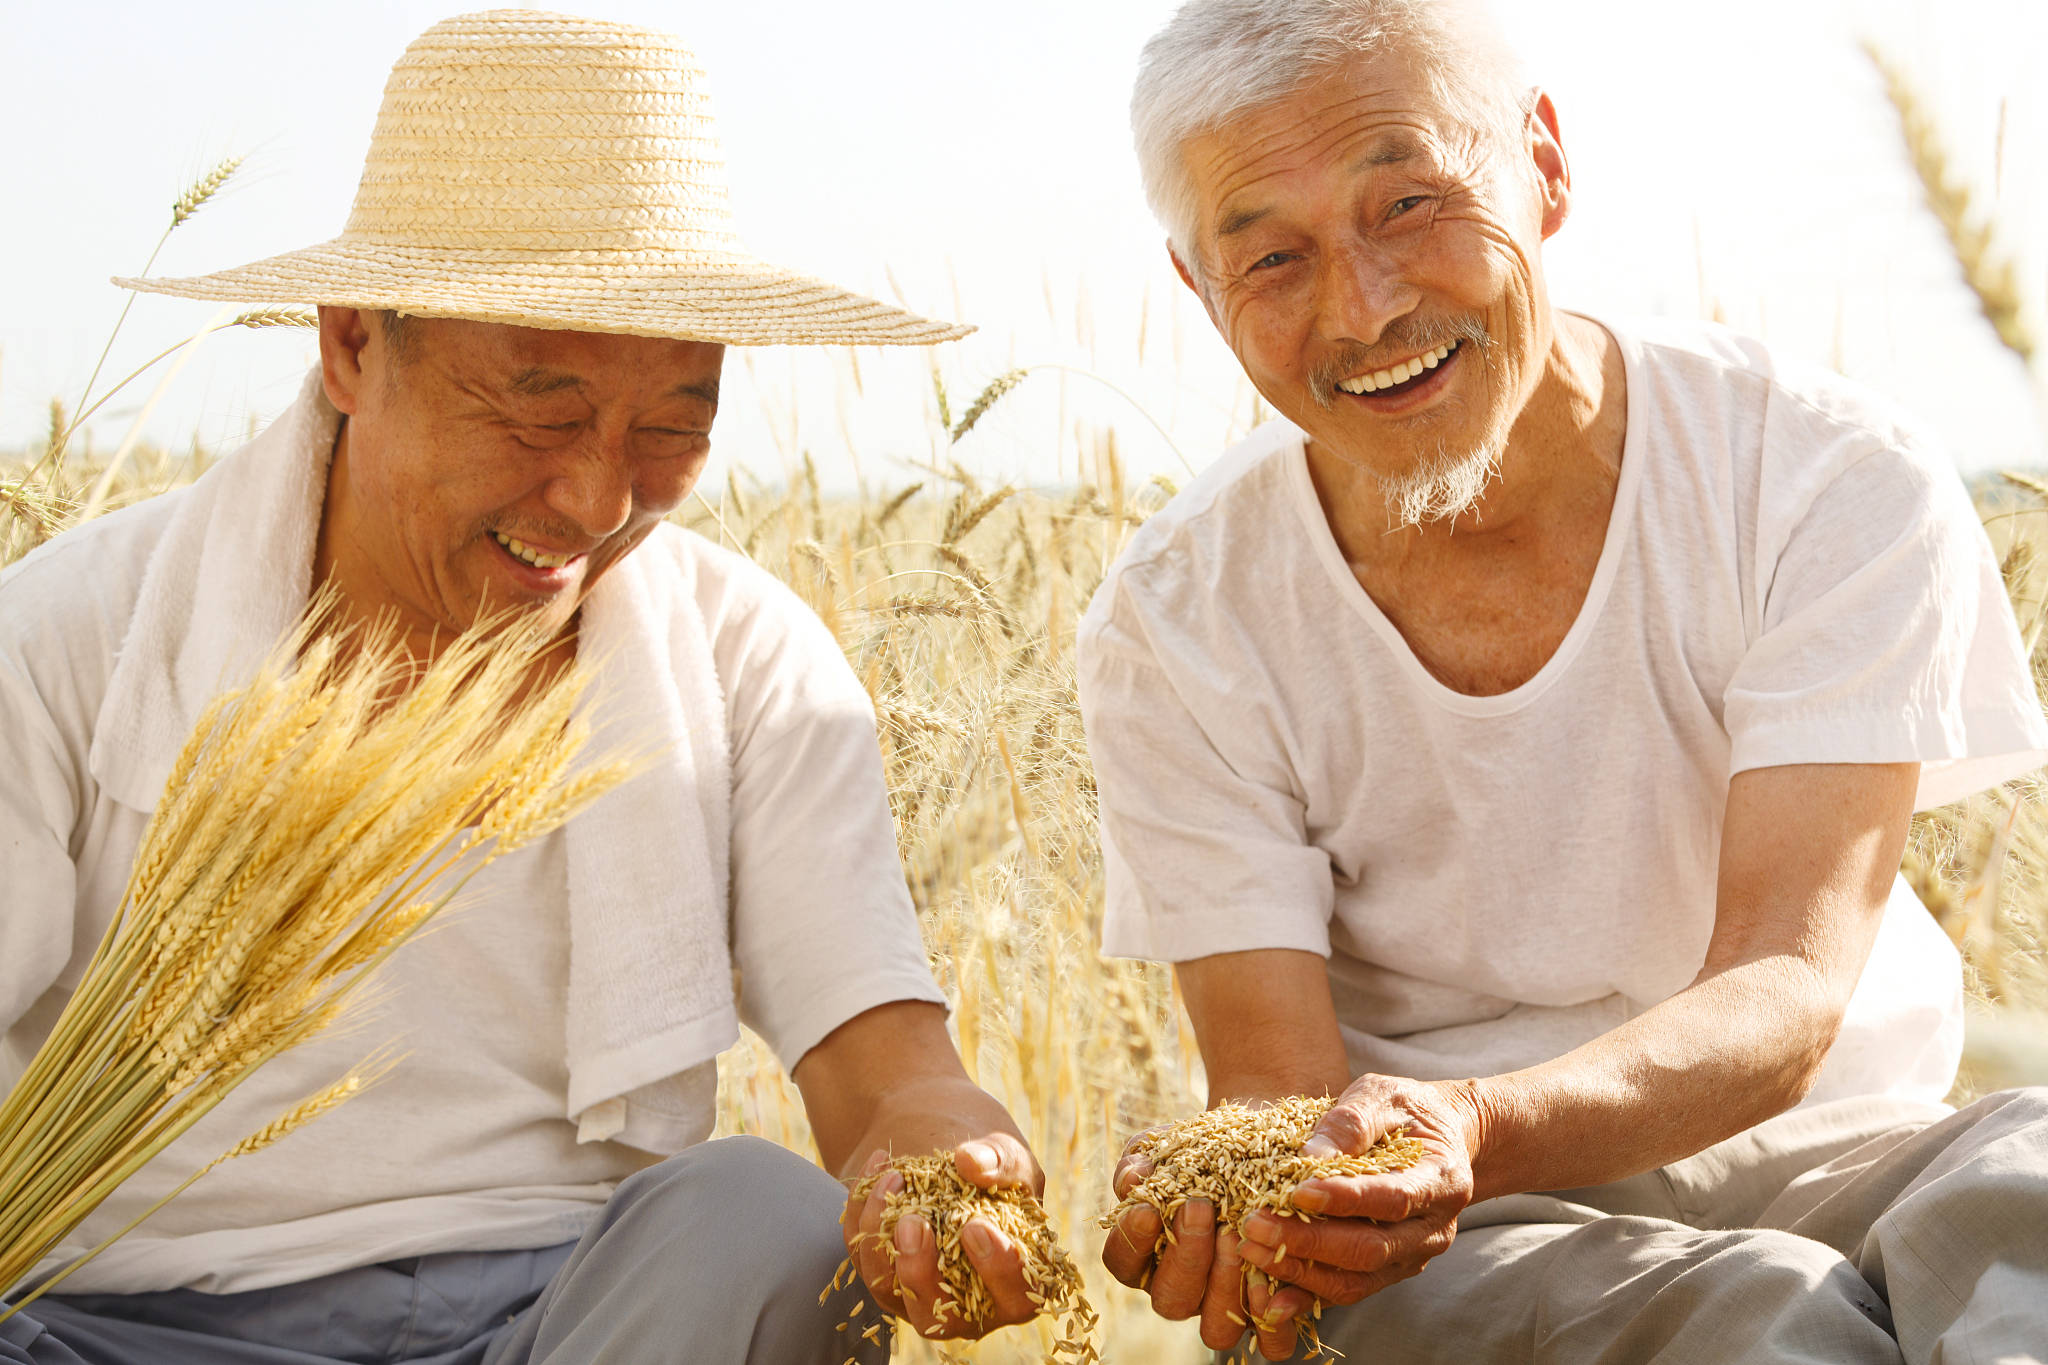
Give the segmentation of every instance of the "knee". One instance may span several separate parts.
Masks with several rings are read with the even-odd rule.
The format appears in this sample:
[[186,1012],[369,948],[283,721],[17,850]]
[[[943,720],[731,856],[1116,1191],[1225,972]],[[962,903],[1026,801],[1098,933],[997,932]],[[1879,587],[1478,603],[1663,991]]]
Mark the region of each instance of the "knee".
[[1887,1301],[1853,1265],[1833,1248],[1808,1238],[1775,1229],[1747,1229],[1706,1235],[1691,1276],[1698,1303],[1711,1319],[1737,1324],[1760,1309],[1778,1322],[1777,1332],[1797,1336],[1815,1328],[1835,1332],[1846,1326],[1859,1336],[1873,1331],[1889,1339],[1892,1319]]
[[2025,1086],[1998,1091],[1983,1097],[1960,1111],[1960,1116],[1994,1119],[2003,1125],[2016,1127],[2048,1122],[2048,1086]]
[[745,1268],[750,1283],[777,1299],[804,1300],[813,1305],[845,1255],[838,1219],[846,1197],[845,1188],[814,1164],[773,1143],[748,1135],[706,1142],[635,1174],[620,1185],[612,1203],[663,1226],[669,1237],[691,1249]]
[[[1577,1305],[1584,1327],[1619,1310],[1630,1319],[1620,1330],[1635,1358],[1649,1359],[1681,1342],[1715,1342],[1719,1359],[1738,1360],[1897,1359],[1890,1347],[1890,1314],[1883,1298],[1846,1258],[1819,1242],[1773,1229],[1703,1231],[1670,1229],[1644,1235],[1636,1220],[1616,1217],[1589,1224],[1563,1239],[1569,1246],[1546,1275],[1546,1289],[1556,1305]],[[1840,1340],[1877,1353],[1814,1356],[1795,1344],[1811,1340]]]

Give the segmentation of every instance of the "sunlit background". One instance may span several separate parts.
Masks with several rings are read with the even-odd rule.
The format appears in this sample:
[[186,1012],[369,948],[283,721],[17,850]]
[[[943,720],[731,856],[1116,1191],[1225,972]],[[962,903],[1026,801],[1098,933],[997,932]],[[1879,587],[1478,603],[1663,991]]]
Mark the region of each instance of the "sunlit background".
[[[829,486],[888,488],[931,460],[956,458],[985,476],[1046,484],[1075,480],[1079,455],[1108,426],[1136,477],[1201,467],[1253,419],[1251,395],[1193,299],[1176,283],[1138,189],[1124,112],[1138,51],[1174,0],[1047,0],[1000,6],[922,0],[718,6],[606,0],[590,11],[683,34],[710,68],[743,236],[758,254],[982,329],[941,352],[733,352],[716,448],[722,462],[772,484],[808,451]],[[2048,214],[2048,8],[2034,0],[1728,0],[1705,6],[1616,0],[1506,0],[1503,12],[1535,78],[1557,97],[1577,186],[1576,212],[1547,257],[1558,301],[1602,315],[1708,315],[1874,384],[1927,421],[1966,471],[2047,464],[2037,382],[1997,342],[1921,194],[1881,79],[1859,44],[1874,40],[1904,68],[1936,117],[1957,181],[1971,186],[2037,326],[2048,310],[2041,243]],[[56,398],[74,404],[123,304],[107,277],[141,268],[181,187],[228,153],[251,158],[230,189],[170,237],[155,270],[198,274],[328,238],[344,222],[388,67],[412,35],[459,5],[389,1],[340,7],[206,0],[190,6],[95,3],[14,7],[5,22],[0,118],[10,203],[0,218],[0,451],[35,448]],[[306,332],[216,333],[162,391],[152,370],[91,423],[92,449],[104,455],[126,438],[153,396],[140,435],[169,450],[228,447],[287,403],[313,353]],[[105,369],[116,378],[206,323],[214,306],[143,296]],[[954,450],[937,438],[934,362],[957,411],[989,378],[1019,365],[1032,374]]]

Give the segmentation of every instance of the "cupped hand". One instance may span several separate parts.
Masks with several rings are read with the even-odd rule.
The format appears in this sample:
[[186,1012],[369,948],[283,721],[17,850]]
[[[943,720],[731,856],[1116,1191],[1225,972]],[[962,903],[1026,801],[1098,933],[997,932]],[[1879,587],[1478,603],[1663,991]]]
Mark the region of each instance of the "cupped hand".
[[[880,1231],[886,1197],[905,1188],[902,1174],[889,1170],[889,1152],[877,1149],[862,1170],[863,1177],[883,1173],[864,1201],[850,1196],[842,1216],[842,1236],[862,1278],[879,1307],[927,1338],[977,1338],[1001,1327],[1031,1320],[1038,1311],[1029,1296],[1020,1248],[991,1222],[975,1216],[962,1225],[960,1235],[966,1257],[987,1290],[993,1309],[978,1321],[964,1318],[949,1304],[941,1306],[938,1246],[930,1221],[918,1213],[905,1213],[894,1225],[892,1254]],[[954,1151],[955,1167],[964,1180],[980,1187],[1023,1186],[1038,1194],[1044,1178],[1026,1145],[1012,1134],[996,1132],[958,1144]]]
[[1304,1182],[1292,1195],[1293,1207],[1316,1216],[1307,1221],[1261,1212],[1246,1220],[1241,1259],[1280,1283],[1264,1303],[1252,1294],[1254,1315],[1276,1326],[1259,1328],[1260,1349],[1270,1359],[1284,1358],[1294,1347],[1293,1319],[1319,1299],[1328,1304],[1351,1304],[1415,1274],[1452,1244],[1458,1217],[1473,1198],[1472,1153],[1476,1150],[1478,1115],[1468,1087],[1452,1082],[1422,1082],[1370,1075],[1355,1080],[1322,1119],[1302,1149],[1310,1155],[1364,1154],[1378,1139],[1401,1128],[1424,1146],[1423,1156],[1407,1169],[1382,1174],[1322,1178]]
[[[1120,1282],[1148,1293],[1155,1312],[1173,1321],[1199,1316],[1201,1340],[1214,1349],[1227,1350],[1240,1340],[1247,1325],[1240,1240],[1234,1231],[1216,1226],[1214,1207],[1207,1199],[1188,1200],[1173,1216],[1171,1238],[1159,1246],[1163,1225],[1159,1210],[1142,1203],[1125,1212],[1108,1231],[1102,1254],[1104,1265]],[[1149,1175],[1153,1165],[1141,1149],[1158,1130],[1152,1129],[1134,1136],[1125,1147],[1113,1174],[1113,1187],[1120,1200]]]

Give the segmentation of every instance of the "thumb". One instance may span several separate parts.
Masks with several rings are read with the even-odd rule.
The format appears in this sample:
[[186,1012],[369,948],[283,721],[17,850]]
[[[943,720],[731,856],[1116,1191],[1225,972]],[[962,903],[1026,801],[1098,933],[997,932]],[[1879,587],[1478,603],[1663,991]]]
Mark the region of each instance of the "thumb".
[[954,1151],[955,1168],[964,1180],[983,1188],[1023,1185],[1036,1191],[1042,1186],[1042,1178],[1035,1160],[1026,1145],[1011,1133],[993,1132],[982,1137],[962,1142]]
[[1318,1122],[1301,1149],[1305,1155],[1318,1158],[1363,1154],[1389,1129],[1388,1117],[1380,1103],[1362,1098],[1340,1098]]

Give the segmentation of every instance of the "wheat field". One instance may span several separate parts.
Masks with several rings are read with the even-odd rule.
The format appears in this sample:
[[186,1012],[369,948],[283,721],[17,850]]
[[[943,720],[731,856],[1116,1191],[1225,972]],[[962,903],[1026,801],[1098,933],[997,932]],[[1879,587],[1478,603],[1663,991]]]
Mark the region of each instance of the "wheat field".
[[[974,399],[954,414],[940,385],[922,417],[906,417],[907,443],[930,452],[902,482],[853,497],[826,497],[807,459],[792,476],[762,484],[737,465],[680,509],[675,520],[754,559],[788,582],[831,628],[873,699],[906,876],[969,1072],[1013,1111],[1046,1171],[1050,1220],[1086,1268],[1110,1360],[1193,1361],[1205,1358],[1189,1324],[1163,1323],[1099,1269],[1097,1219],[1114,1201],[1106,1177],[1127,1134],[1200,1108],[1204,1089],[1191,1034],[1166,968],[1103,959],[1094,948],[1104,899],[1094,789],[1076,704],[1073,647],[1077,619],[1129,535],[1174,492],[1169,482],[1126,479],[1113,426],[1082,435],[1078,478],[1059,490],[990,486],[956,455],[958,441],[1026,379],[1013,371],[954,379]],[[1916,819],[1904,871],[1930,912],[1962,950],[1973,1012],[1958,1098],[2048,1077],[2048,787],[2038,775]],[[175,455],[130,441],[108,458],[80,446],[72,413],[54,404],[46,440],[0,463],[0,566],[79,520],[190,481],[208,466],[208,451]],[[2031,356],[2035,345],[1995,242],[1947,170],[1938,135],[1898,68],[1880,63],[1910,157],[1988,322],[2016,355]],[[2022,474],[1976,490],[2040,683],[2048,680],[2048,484]],[[720,1061],[719,1133],[757,1133],[802,1152],[812,1148],[796,1089],[765,1047],[749,1034]],[[1049,1329],[1021,1327],[949,1355],[982,1362],[1040,1361],[1055,1340]],[[237,169],[224,161],[175,201],[172,228],[194,215]],[[225,320],[244,327],[303,325],[301,313],[271,309]],[[899,1339],[897,1360],[929,1361],[948,1354],[927,1342]],[[858,360],[847,354],[847,389],[859,390]]]
[[[1103,959],[1094,948],[1103,899],[1095,795],[1075,698],[1073,643],[1077,618],[1126,539],[1172,492],[1160,481],[1128,487],[1108,434],[1092,444],[1087,481],[1063,492],[987,486],[961,464],[934,462],[924,478],[859,499],[825,498],[813,473],[763,491],[735,473],[685,506],[676,519],[777,572],[829,624],[873,698],[906,875],[970,1073],[1014,1112],[1047,1172],[1050,1217],[1088,1269],[1111,1359],[1196,1360],[1201,1354],[1188,1325],[1163,1323],[1096,1268],[1097,1218],[1112,1201],[1105,1176],[1128,1133],[1199,1108],[1203,1089],[1192,1039],[1165,968]],[[1976,1015],[1960,1096],[2048,1074],[2036,1037],[2047,1011],[2048,808],[2037,778],[1918,819],[1906,871],[1937,918],[1964,950]],[[2042,623],[2048,592],[2048,497],[2030,481],[2006,483],[1983,501],[2041,677],[2048,678]],[[11,560],[58,531],[93,501],[102,470],[80,459],[41,465],[30,459],[0,473],[0,561]],[[763,1045],[750,1035],[721,1060],[719,1132],[753,1132],[806,1152],[811,1142],[795,1087]],[[101,492],[101,505],[116,506],[188,480],[205,463],[145,452]],[[979,1362],[1037,1361],[1052,1339],[1020,1327],[954,1354]],[[905,1340],[897,1359],[937,1359],[938,1347]],[[956,427],[933,432],[942,450]]]

